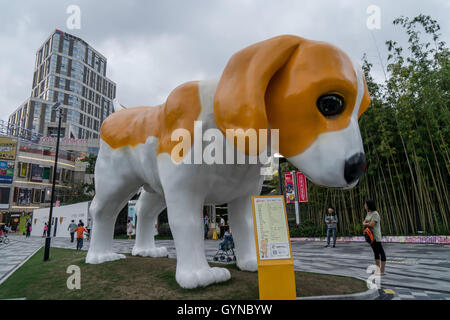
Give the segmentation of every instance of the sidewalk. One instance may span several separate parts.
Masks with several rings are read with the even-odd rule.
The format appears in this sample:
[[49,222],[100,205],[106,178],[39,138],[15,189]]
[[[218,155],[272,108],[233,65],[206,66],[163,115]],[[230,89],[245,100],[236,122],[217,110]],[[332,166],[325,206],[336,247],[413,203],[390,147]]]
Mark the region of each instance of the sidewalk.
[[[450,251],[448,245],[384,243],[384,247],[388,260],[386,268],[387,275],[381,278],[381,291],[386,293],[390,300],[408,300],[412,299],[421,300],[450,300]],[[365,280],[370,276],[366,271],[368,266],[374,263],[372,249],[365,243],[337,243],[336,248],[324,248],[324,242],[292,242],[292,247],[295,270],[355,277]],[[0,247],[0,279],[38,248],[44,245],[45,238],[33,237],[27,239],[23,236],[11,236],[9,245]],[[113,247],[116,252],[125,253],[130,253],[134,245],[134,240],[121,240],[113,240]],[[205,240],[205,252],[208,260],[211,261],[218,248],[219,240]],[[52,247],[76,249],[76,242],[72,243],[66,238],[52,238]],[[168,247],[169,258],[177,258],[173,240],[157,240],[156,245]],[[85,241],[84,250],[89,249],[89,241]]]
[[[450,251],[448,246],[440,245],[414,244],[382,243],[387,256],[386,275],[381,278],[381,288],[388,293],[393,293],[394,300],[413,299],[427,300],[431,299],[450,300]],[[374,264],[373,252],[368,244],[356,242],[348,243],[337,243],[335,248],[330,247],[324,248],[325,242],[292,242],[295,270],[357,277],[365,280],[371,275],[366,272],[368,266]]]
[[[382,236],[382,243],[403,243],[426,244],[450,244],[450,236],[444,236],[439,236]],[[366,242],[365,238],[361,236],[351,236],[347,237],[337,237],[335,242]],[[326,241],[326,237],[302,237],[298,238],[291,238],[291,242],[302,242],[306,241],[321,242]]]
[[32,238],[25,238],[25,236],[20,235],[9,234],[8,237],[10,241],[8,245],[2,244],[0,246],[0,281],[10,273],[17,266],[24,261],[37,250],[42,246],[43,240],[42,242]]

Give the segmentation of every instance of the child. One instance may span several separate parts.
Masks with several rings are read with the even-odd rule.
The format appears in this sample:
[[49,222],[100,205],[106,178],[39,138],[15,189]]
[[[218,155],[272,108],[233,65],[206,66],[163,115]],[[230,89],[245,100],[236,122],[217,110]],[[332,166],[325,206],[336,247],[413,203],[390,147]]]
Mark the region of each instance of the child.
[[76,250],[81,250],[83,246],[83,234],[89,232],[84,227],[84,223],[81,222],[80,225],[73,231],[77,232],[77,245]]

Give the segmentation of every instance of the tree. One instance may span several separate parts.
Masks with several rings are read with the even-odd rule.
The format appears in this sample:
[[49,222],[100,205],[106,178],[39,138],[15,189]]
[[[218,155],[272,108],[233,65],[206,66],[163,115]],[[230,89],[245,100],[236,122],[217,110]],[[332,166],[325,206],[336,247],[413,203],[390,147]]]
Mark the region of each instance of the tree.
[[[95,182],[93,176],[91,182],[85,183],[87,182],[80,182],[76,183],[72,182],[70,185],[71,187],[70,191],[64,198],[64,204],[71,204],[80,202],[91,201],[95,194]],[[97,156],[92,154],[90,154],[80,161],[86,162],[86,169],[85,174],[91,175],[94,174],[95,167]]]
[[382,229],[384,234],[415,234],[419,230],[429,234],[449,234],[449,197],[448,193],[450,165],[448,146],[450,139],[450,87],[449,49],[440,38],[438,23],[429,16],[420,15],[413,18],[401,17],[394,20],[393,24],[404,29],[408,37],[408,48],[404,48],[394,41],[387,41],[388,58],[387,73],[388,77],[384,83],[376,83],[371,75],[372,65],[364,55],[363,60],[363,68],[372,102],[370,107],[360,120],[360,125],[368,166],[366,174],[361,180],[358,186],[351,190],[341,190],[320,188],[308,182],[310,203],[301,205],[302,220],[312,220],[317,227],[323,226],[323,213],[327,205],[332,204],[340,216],[340,234],[359,234],[361,222],[365,214],[362,207],[364,200],[370,198],[375,200],[382,218]]

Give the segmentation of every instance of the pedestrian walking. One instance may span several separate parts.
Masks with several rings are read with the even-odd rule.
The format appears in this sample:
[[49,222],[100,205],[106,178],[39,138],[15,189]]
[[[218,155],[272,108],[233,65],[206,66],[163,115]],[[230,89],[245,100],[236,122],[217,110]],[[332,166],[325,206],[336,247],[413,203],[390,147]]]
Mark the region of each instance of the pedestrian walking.
[[75,230],[78,226],[77,225],[74,221],[75,220],[72,220],[68,227],[68,230],[70,234],[71,239],[71,243],[75,242],[74,241],[74,236]]
[[133,225],[131,221],[131,219],[129,219],[127,225],[127,233],[129,237],[129,240],[133,239],[130,237],[132,237],[133,229]]
[[26,238],[30,237],[31,232],[32,228],[31,223],[29,220],[26,224]]
[[80,223],[80,224],[75,230],[77,234],[76,239],[77,237],[77,243],[76,250],[81,250],[83,246],[83,237],[84,233],[87,233],[87,231],[85,227],[83,222]]
[[48,229],[48,224],[49,223],[45,222],[43,230],[43,234],[42,237],[46,237]]
[[366,200],[364,204],[364,208],[367,212],[367,216],[363,222],[364,229],[365,228],[369,227],[373,234],[373,242],[371,246],[374,253],[375,261],[377,268],[376,275],[385,275],[386,256],[382,244],[382,238],[380,222],[380,216],[376,209],[375,202],[372,200]]
[[330,239],[331,233],[333,236],[333,248],[335,247],[336,243],[336,234],[338,219],[335,211],[333,207],[329,206],[326,213],[325,221],[327,225],[327,245],[325,245],[325,247],[329,247],[330,243]]
[[208,239],[209,223],[209,217],[206,215],[205,214],[204,221],[204,238],[207,239]]

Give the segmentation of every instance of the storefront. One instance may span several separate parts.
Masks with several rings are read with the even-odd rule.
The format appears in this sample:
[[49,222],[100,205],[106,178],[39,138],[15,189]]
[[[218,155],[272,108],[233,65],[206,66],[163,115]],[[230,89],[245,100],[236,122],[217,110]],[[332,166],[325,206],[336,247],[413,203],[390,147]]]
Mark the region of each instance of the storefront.
[[0,221],[0,222],[5,223],[6,226],[11,227],[13,233],[14,232],[24,232],[25,228],[24,228],[26,221],[32,217],[28,214],[24,212],[19,213],[15,212],[2,212],[2,221]]

